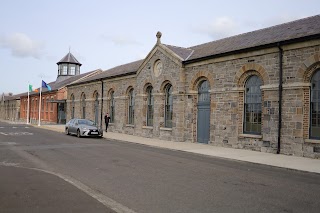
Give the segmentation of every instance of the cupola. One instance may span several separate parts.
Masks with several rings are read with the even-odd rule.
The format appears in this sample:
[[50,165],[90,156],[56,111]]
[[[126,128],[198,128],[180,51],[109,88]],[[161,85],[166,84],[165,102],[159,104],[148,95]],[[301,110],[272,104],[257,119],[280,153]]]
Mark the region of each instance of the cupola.
[[58,69],[58,74],[56,82],[59,82],[68,78],[76,75],[80,75],[80,66],[82,65],[70,52],[65,56],[58,62],[57,61]]

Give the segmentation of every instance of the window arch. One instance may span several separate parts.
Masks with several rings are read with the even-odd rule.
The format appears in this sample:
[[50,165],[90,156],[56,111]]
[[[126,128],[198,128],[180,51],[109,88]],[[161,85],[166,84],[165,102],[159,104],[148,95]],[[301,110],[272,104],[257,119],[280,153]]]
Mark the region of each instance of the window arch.
[[114,91],[111,91],[110,94],[110,103],[109,105],[110,109],[109,107],[110,115],[110,122],[112,123],[114,122],[115,110],[115,104],[114,95]]
[[165,119],[165,127],[170,128],[172,128],[172,121],[173,109],[172,92],[172,86],[171,84],[167,84],[165,87]]
[[249,77],[245,84],[245,91],[244,112],[244,133],[253,134],[261,134],[261,126],[262,102],[262,98],[260,86],[262,85],[262,81],[261,80],[258,76],[254,75],[250,76],[252,77]]
[[153,88],[152,86],[148,86],[146,90],[147,96],[147,117],[146,115],[147,119],[147,126],[153,126],[153,120],[154,104],[153,92]]
[[312,77],[311,82],[311,89],[310,108],[311,106],[310,112],[311,110],[310,117],[310,138],[315,139],[320,139],[320,69],[318,69],[314,74]]
[[134,89],[130,89],[129,92],[129,96],[128,111],[128,124],[134,124],[134,106],[135,98]]
[[83,93],[81,97],[81,104],[82,114],[82,118],[85,119],[86,117],[86,97],[84,93]]

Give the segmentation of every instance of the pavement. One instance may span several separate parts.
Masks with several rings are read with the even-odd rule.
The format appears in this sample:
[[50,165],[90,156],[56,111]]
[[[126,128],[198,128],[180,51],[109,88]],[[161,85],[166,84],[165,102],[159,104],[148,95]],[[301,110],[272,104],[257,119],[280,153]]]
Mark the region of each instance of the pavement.
[[[148,138],[113,132],[104,132],[104,138],[109,139],[134,143],[155,147],[181,151],[199,154],[209,156],[222,158],[235,160],[278,167],[302,171],[316,173],[320,173],[320,159],[313,159],[304,157],[292,156],[280,154],[267,153],[248,150],[221,147],[204,144],[185,142],[176,142],[157,139],[152,138]],[[64,125],[46,125],[36,126],[34,127],[42,128],[54,131],[60,132],[64,132]]]

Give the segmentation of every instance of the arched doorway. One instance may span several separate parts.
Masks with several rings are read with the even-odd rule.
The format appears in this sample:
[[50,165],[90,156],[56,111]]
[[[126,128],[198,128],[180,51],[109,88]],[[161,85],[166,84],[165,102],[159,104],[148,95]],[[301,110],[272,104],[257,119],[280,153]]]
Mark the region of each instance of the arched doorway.
[[198,89],[198,99],[197,110],[198,108],[197,117],[197,139],[198,143],[208,143],[210,139],[210,92],[209,94],[210,86],[208,80],[204,80],[200,82]]

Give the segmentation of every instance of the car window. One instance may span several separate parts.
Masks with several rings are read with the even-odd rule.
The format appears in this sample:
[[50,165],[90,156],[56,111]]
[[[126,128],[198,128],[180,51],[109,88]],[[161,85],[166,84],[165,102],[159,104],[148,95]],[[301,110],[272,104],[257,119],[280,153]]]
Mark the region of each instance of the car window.
[[67,122],[68,125],[73,124],[74,120],[75,119],[72,119]]
[[93,121],[87,120],[79,120],[78,123],[81,124],[88,125],[92,125],[95,123]]

